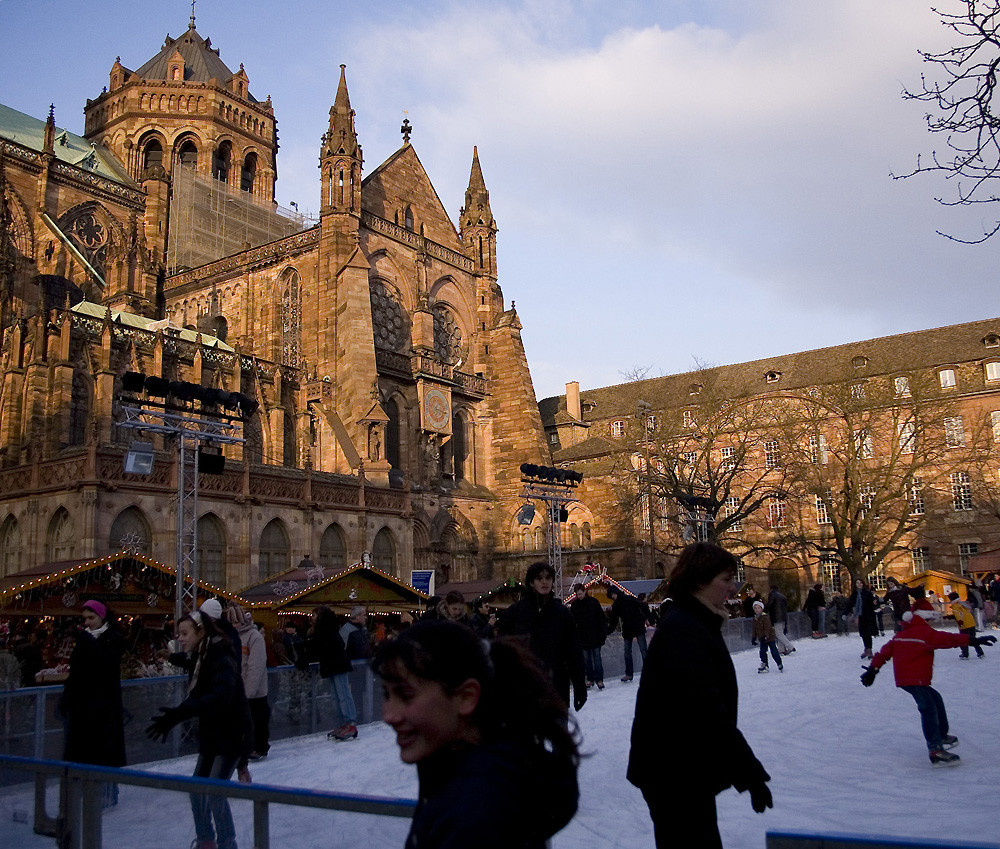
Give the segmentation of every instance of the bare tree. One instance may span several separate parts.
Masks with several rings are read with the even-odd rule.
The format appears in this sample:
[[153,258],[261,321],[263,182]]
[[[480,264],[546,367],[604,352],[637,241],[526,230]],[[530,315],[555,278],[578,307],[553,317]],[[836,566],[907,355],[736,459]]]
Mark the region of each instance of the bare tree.
[[786,464],[788,494],[797,512],[778,535],[782,548],[826,555],[847,569],[853,579],[867,579],[880,565],[910,547],[927,517],[923,494],[940,489],[971,436],[952,396],[944,395],[929,376],[899,375],[891,381],[866,381],[850,378],[786,396],[781,423],[782,462]]
[[784,493],[784,469],[764,457],[774,422],[771,402],[767,397],[729,396],[716,384],[717,371],[707,368],[695,373],[685,404],[673,402],[663,411],[641,400],[629,425],[625,449],[617,466],[622,506],[657,547],[670,551],[697,539],[721,543],[740,556],[773,549],[761,529],[767,522],[759,514],[770,501]]
[[[892,177],[905,178],[921,173],[938,172],[957,182],[953,199],[936,198],[946,206],[994,203],[1000,199],[994,187],[996,178],[1000,176],[1000,112],[995,101],[1000,65],[1000,2],[996,0],[961,0],[959,12],[945,12],[936,7],[932,10],[941,17],[943,25],[954,33],[956,45],[942,52],[919,51],[924,62],[935,66],[931,76],[922,73],[920,86],[912,90],[904,89],[903,98],[931,104],[936,110],[925,115],[928,130],[945,135],[945,150],[932,152],[929,164],[919,158],[913,171]],[[948,238],[968,244],[981,244],[1000,230],[999,219],[978,238],[962,239],[937,231]]]

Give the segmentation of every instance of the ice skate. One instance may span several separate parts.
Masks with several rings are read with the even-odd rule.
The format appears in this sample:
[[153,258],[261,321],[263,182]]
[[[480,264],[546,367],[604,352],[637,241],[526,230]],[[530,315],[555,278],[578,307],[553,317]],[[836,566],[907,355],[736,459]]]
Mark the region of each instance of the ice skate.
[[761,664],[756,672],[761,673],[765,673],[769,671],[769,668],[767,664]]
[[943,749],[937,749],[929,751],[929,757],[933,767],[946,766],[957,766],[960,762],[959,756]]
[[959,744],[959,741],[957,737],[953,735],[944,735],[941,740],[942,748],[949,749],[953,748]]

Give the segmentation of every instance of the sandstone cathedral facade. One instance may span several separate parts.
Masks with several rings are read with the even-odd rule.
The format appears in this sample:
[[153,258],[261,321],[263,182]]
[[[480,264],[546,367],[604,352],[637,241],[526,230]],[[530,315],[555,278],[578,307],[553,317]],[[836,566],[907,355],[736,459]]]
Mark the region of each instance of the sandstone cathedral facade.
[[374,565],[407,581],[413,568],[436,568],[439,582],[516,577],[534,555],[515,519],[522,499],[519,465],[550,460],[513,304],[507,305],[498,282],[497,231],[477,150],[472,152],[469,182],[457,224],[451,220],[409,140],[367,175],[343,66],[319,151],[320,220],[306,222],[276,207],[277,137],[273,104],[255,99],[243,64],[234,73],[191,18],[188,29],[135,71],[115,59],[105,91],[86,105],[83,137],[59,129],[51,112],[45,122],[0,106],[2,344],[0,369],[0,577],[43,564],[103,556],[127,546],[167,563],[175,561],[177,452],[169,437],[155,436],[156,461],[149,477],[124,472],[123,457],[134,433],[121,426],[122,374],[132,371],[243,393],[260,404],[243,425],[244,444],[224,446],[224,473],[200,476],[196,540],[200,576],[232,591],[281,572],[307,556],[333,570],[370,555]]

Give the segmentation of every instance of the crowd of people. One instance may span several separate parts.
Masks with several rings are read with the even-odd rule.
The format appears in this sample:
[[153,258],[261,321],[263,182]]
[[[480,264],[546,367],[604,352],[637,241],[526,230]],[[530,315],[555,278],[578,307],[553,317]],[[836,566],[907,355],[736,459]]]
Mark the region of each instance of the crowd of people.
[[[421,795],[406,847],[463,846],[540,847],[574,815],[578,799],[576,726],[571,710],[582,711],[593,688],[605,689],[602,649],[609,634],[621,628],[626,684],[635,677],[635,647],[642,661],[627,778],[641,790],[649,808],[657,846],[720,846],[714,799],[727,786],[749,792],[752,807],[760,813],[772,804],[767,774],[736,726],[736,675],[720,629],[726,618],[748,616],[764,673],[773,660],[779,672],[795,647],[786,637],[789,601],[775,584],[765,596],[735,580],[737,562],[725,550],[703,542],[684,550],[668,584],[668,599],[657,609],[610,581],[576,585],[567,605],[554,593],[556,573],[545,561],[532,564],[524,578],[521,598],[506,609],[493,610],[485,597],[468,604],[460,592],[430,598],[421,616],[370,629],[365,607],[354,607],[345,618],[324,605],[316,607],[309,621],[289,619],[267,637],[242,607],[211,598],[181,620],[151,660],[188,675],[187,697],[150,718],[147,735],[165,741],[178,723],[194,721],[199,739],[194,776],[250,781],[249,764],[268,755],[270,709],[267,667],[290,665],[306,675],[311,663],[328,682],[337,718],[327,736],[336,743],[358,738],[359,715],[350,677],[356,663],[370,663],[384,686],[383,718],[396,732],[402,761],[417,764]],[[998,626],[1000,575],[988,583],[973,582],[964,601],[953,591],[947,599],[960,631],[949,635],[929,627],[939,613],[934,596],[890,578],[882,595],[859,579],[849,595],[824,593],[822,583],[810,587],[804,604],[814,639],[856,628],[870,664],[861,681],[869,687],[885,662],[894,661],[896,681],[917,703],[932,764],[957,764],[942,698],[929,684],[933,650],[950,646],[979,655],[996,639],[976,632]],[[130,638],[104,603],[91,599],[82,605],[82,626],[59,636],[68,671],[59,708],[65,723],[65,759],[114,767],[126,765],[120,681]],[[236,849],[235,828],[226,796],[191,794],[196,849]],[[682,788],[664,786],[655,757],[665,742],[682,758],[686,747],[700,747],[687,762],[701,765]],[[24,660],[32,668],[45,661],[40,630],[18,640],[19,654],[0,650],[0,673],[24,681]],[[883,632],[886,613],[898,635],[874,654],[871,639]],[[104,806],[118,804],[117,785],[105,787]],[[603,588],[610,603],[607,610],[589,589]],[[502,815],[510,809],[534,812],[517,818]],[[706,744],[719,754],[705,757]],[[532,805],[544,793],[546,805]]]

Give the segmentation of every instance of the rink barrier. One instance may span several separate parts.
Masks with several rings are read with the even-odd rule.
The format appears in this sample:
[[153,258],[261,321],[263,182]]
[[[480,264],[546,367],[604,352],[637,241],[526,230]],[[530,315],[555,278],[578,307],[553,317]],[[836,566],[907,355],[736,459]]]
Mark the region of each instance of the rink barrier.
[[[417,804],[414,800],[343,794],[257,784],[244,784],[225,780],[166,775],[135,770],[92,766],[67,762],[0,755],[0,771],[29,772],[34,779],[34,832],[54,837],[60,849],[103,849],[102,798],[103,786],[108,783],[184,793],[192,793],[248,800],[253,803],[253,832],[255,849],[270,849],[270,805],[274,804],[390,817],[411,818]],[[46,809],[46,786],[51,779],[59,782],[59,810],[53,817]]]
[[766,849],[1000,849],[1000,844],[994,843],[943,840],[937,839],[901,838],[877,835],[860,835],[845,833],[818,834],[811,832],[770,832],[766,832]]

